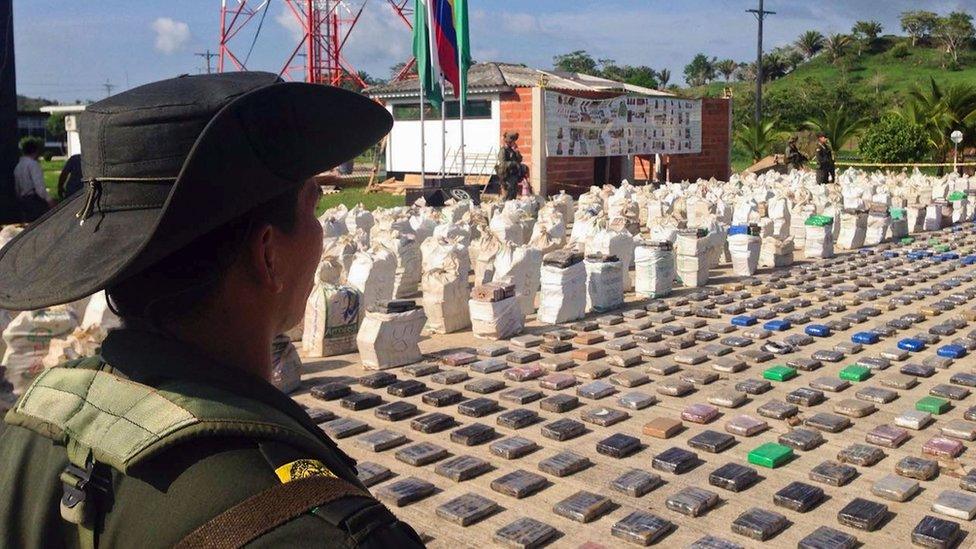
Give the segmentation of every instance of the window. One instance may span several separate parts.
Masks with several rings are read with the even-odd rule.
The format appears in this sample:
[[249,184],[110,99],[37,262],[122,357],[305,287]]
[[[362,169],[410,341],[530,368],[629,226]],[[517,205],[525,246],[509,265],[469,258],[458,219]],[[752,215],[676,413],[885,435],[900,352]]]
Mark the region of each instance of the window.
[[[492,104],[490,100],[468,100],[465,107],[465,119],[490,119],[492,115]],[[420,120],[420,109],[419,104],[393,104],[393,116],[395,120],[410,121]],[[452,120],[460,119],[460,101],[447,101],[446,106],[446,118]],[[439,110],[426,103],[424,111],[425,120],[438,120],[442,117]]]

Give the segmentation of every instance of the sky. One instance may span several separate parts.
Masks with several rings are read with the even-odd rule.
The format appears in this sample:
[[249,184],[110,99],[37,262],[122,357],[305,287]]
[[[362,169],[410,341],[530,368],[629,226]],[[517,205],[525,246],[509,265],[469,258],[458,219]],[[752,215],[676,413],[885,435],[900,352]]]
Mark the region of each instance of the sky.
[[[113,93],[155,80],[207,71],[205,58],[195,54],[219,50],[220,0],[14,0],[14,27],[18,93],[70,103],[102,99],[110,89]],[[618,63],[671,69],[673,83],[683,83],[683,68],[697,53],[749,62],[756,56],[756,20],[744,10],[756,8],[759,0],[469,0],[472,52],[475,60],[523,63],[536,68],[551,68],[554,56],[576,50],[586,50],[596,59],[612,59]],[[960,8],[976,15],[976,0],[766,0],[765,9],[777,12],[766,19],[765,49],[788,44],[804,31],[814,29],[823,33],[848,32],[855,19],[873,19],[882,23],[886,32],[900,33],[899,14],[904,10],[925,9],[943,14]],[[411,38],[406,24],[396,15],[387,0],[345,0],[348,15],[366,3],[359,21],[344,46],[343,55],[350,66],[381,78],[389,77],[392,65],[410,58]],[[298,45],[301,33],[284,0],[271,0],[256,40],[260,13],[230,42],[231,49],[250,69],[280,72],[289,53]],[[241,0],[225,0],[231,7]],[[247,0],[250,6],[259,4],[259,0]]]

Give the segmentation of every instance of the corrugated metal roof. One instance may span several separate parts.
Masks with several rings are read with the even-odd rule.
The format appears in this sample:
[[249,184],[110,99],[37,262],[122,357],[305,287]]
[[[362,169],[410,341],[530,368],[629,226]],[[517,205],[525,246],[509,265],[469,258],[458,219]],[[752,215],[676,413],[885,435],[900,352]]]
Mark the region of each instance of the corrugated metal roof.
[[[509,91],[519,87],[537,87],[544,81],[547,88],[555,90],[572,91],[587,91],[633,93],[652,96],[671,96],[672,94],[658,90],[627,84],[585,74],[539,70],[522,65],[492,62],[474,64],[468,71],[468,88],[470,93],[493,93]],[[418,97],[419,93],[419,81],[415,78],[371,87],[366,90],[367,95],[374,98]]]

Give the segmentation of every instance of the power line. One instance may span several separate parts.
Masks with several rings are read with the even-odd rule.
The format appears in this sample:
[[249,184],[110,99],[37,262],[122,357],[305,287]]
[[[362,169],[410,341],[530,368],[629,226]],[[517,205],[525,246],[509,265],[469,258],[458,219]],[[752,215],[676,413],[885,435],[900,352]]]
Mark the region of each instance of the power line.
[[255,33],[251,44],[249,49],[242,64],[245,70],[251,54],[252,53],[259,35],[262,29],[264,20],[272,0],[267,0],[265,4]]
[[756,88],[755,111],[755,123],[758,129],[761,122],[762,116],[762,95],[763,73],[762,61],[763,53],[763,23],[767,15],[775,14],[777,12],[768,11],[764,10],[764,0],[759,0],[759,5],[758,9],[751,9],[746,11],[754,14],[758,22],[758,40],[756,70]]
[[198,52],[193,55],[204,58],[206,60],[207,74],[211,74],[212,72],[211,59],[214,58],[219,57],[219,54],[210,52],[209,48],[204,52]]

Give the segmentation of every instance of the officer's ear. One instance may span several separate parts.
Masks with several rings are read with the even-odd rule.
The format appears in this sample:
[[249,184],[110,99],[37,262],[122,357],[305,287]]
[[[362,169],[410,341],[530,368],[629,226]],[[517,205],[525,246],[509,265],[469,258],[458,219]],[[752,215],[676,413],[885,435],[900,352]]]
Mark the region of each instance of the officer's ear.
[[284,286],[280,273],[278,262],[281,256],[278,250],[280,243],[280,234],[271,224],[263,223],[254,226],[246,238],[245,251],[241,255],[246,263],[245,267],[254,283],[275,293],[281,292]]

